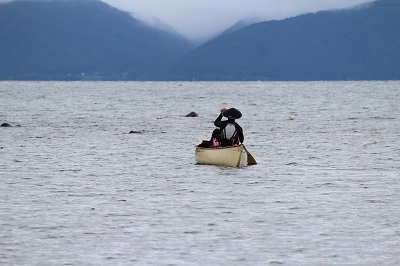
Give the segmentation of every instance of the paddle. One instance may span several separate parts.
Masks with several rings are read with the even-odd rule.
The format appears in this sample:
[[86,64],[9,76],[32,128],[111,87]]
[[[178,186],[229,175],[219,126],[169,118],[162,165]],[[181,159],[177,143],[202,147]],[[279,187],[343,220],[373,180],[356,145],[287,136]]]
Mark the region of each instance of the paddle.
[[246,148],[243,144],[243,146],[247,154],[248,160],[247,158],[248,164],[249,165],[253,165],[257,164],[256,160],[254,158],[251,154]]

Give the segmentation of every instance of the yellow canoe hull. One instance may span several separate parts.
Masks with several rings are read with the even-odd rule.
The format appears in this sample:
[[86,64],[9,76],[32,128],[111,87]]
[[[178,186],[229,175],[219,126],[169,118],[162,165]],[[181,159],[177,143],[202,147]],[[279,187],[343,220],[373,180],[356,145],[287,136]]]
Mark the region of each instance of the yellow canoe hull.
[[[195,159],[198,164],[203,164],[223,166],[234,167],[243,167],[249,165],[248,158],[248,152],[242,143],[241,145],[235,146],[224,147],[216,148],[205,148],[196,146],[195,155]],[[254,162],[249,164],[255,164]]]

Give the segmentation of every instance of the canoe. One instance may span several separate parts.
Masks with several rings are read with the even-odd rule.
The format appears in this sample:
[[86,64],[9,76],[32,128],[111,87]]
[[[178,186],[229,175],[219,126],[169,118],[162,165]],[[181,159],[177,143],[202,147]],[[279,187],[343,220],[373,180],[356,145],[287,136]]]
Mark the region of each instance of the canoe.
[[223,166],[236,167],[242,167],[253,164],[256,164],[256,162],[251,154],[247,150],[243,144],[240,145],[224,147],[212,148],[208,148],[200,147],[196,146],[195,153],[195,161],[199,164],[203,164]]

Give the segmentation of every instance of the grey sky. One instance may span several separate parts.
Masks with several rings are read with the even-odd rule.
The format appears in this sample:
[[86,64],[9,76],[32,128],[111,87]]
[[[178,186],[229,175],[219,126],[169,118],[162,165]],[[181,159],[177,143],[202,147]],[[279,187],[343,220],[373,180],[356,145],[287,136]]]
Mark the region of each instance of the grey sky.
[[131,13],[135,17],[149,22],[153,22],[158,20],[166,23],[185,36],[191,39],[205,39],[221,32],[241,19],[245,19],[254,18],[259,21],[275,19],[280,19],[304,13],[313,12],[321,10],[345,8],[372,1],[373,0],[101,0],[120,9]]

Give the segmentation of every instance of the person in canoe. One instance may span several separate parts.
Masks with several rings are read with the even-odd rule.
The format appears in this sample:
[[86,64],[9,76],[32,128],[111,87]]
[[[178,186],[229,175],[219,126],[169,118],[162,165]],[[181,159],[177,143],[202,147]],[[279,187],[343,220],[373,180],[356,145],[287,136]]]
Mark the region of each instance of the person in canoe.
[[220,134],[221,132],[219,128],[215,128],[213,132],[210,140],[209,141],[205,140],[203,140],[201,144],[198,145],[198,147],[212,148],[216,148],[221,146],[221,138]]
[[[222,107],[220,114],[216,120],[215,119],[214,125],[220,129],[221,133],[220,132],[221,140],[221,146],[229,146],[238,145],[239,143],[243,143],[244,139],[243,131],[240,125],[238,125],[234,120],[241,118],[242,115],[240,111],[234,108],[227,109]],[[228,120],[221,121],[224,116]]]

